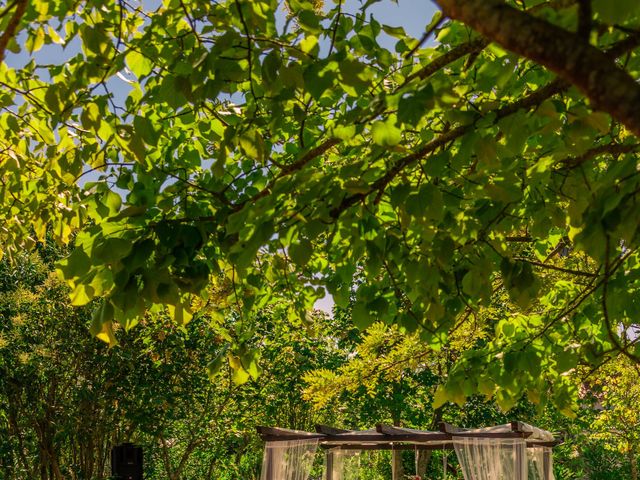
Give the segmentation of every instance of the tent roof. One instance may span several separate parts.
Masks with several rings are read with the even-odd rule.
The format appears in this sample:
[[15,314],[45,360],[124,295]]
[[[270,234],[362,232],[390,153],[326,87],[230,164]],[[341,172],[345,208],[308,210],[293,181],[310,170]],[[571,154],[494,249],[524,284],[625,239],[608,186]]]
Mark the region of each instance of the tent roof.
[[529,446],[552,446],[562,443],[555,439],[552,433],[532,426],[525,423],[516,421],[508,424],[482,428],[470,429],[456,427],[442,422],[439,431],[421,430],[378,424],[375,429],[358,431],[341,429],[322,425],[316,425],[316,432],[309,432],[272,427],[258,427],[258,432],[265,441],[271,443],[276,442],[300,440],[309,440],[318,441],[324,448],[363,449],[418,448],[425,449],[435,449],[452,448],[452,441],[458,438],[476,437],[474,438],[495,439],[524,438]]

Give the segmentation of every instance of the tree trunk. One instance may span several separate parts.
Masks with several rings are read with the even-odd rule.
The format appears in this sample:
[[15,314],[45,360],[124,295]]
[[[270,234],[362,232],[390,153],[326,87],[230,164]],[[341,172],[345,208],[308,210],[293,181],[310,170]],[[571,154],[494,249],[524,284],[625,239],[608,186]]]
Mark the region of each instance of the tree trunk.
[[183,471],[187,465],[189,459],[194,450],[199,446],[200,440],[196,438],[192,438],[189,442],[179,462],[178,466],[174,470],[173,474],[176,480],[178,480],[181,476]]
[[9,425],[9,432],[17,439],[18,445],[18,455],[25,471],[31,476],[35,478],[35,473],[37,470],[37,465],[33,470],[27,458],[27,450],[24,444],[23,433],[17,419],[18,415],[14,409],[10,403],[8,419]]
[[631,480],[638,480],[638,472],[637,453],[636,449],[632,448],[629,452],[630,467],[631,473]]
[[158,437],[161,443],[161,448],[163,463],[168,480],[174,480],[173,470],[170,459],[169,454],[167,443],[162,434]]
[[210,462],[208,468],[207,473],[206,480],[213,480],[213,476],[215,472],[216,462],[217,464],[217,458],[214,457]]

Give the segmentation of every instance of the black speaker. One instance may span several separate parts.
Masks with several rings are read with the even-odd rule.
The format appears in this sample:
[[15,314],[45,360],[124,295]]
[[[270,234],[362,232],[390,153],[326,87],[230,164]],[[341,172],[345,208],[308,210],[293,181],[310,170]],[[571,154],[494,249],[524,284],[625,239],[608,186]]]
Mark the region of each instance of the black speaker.
[[115,480],[143,480],[143,449],[130,443],[123,443],[112,448],[111,453],[111,464],[112,478]]

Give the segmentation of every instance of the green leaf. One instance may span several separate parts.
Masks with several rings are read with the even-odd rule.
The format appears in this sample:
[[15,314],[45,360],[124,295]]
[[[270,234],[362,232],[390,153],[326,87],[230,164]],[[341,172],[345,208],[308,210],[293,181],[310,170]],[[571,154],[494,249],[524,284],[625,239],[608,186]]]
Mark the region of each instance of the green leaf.
[[25,45],[30,53],[36,52],[40,50],[44,44],[45,37],[45,33],[42,26],[36,30],[35,35],[34,34],[27,36],[26,44]]
[[257,131],[252,131],[242,135],[239,139],[239,144],[244,154],[253,159],[259,162],[263,162],[265,157],[265,145],[262,137]]
[[94,336],[108,344],[110,348],[117,345],[118,343],[114,333],[112,319],[113,319],[114,311],[112,304],[108,301],[104,301],[101,306],[94,311],[91,324],[90,331]]
[[303,52],[310,54],[316,54],[313,52],[316,52],[318,47],[318,38],[314,35],[307,35],[300,43],[300,47]]
[[371,313],[367,304],[362,301],[357,301],[352,310],[352,320],[356,327],[362,331],[366,330],[369,327],[376,321],[375,316]]
[[282,62],[280,55],[278,51],[274,49],[270,53],[266,55],[262,65],[262,72],[264,80],[268,83],[272,84],[277,82],[278,78],[278,73],[281,66]]
[[240,359],[243,367],[253,380],[257,380],[260,375],[259,358],[260,360],[260,351],[256,349],[251,349],[241,354]]
[[432,84],[426,84],[428,85],[414,93],[408,93],[403,95],[400,99],[398,105],[398,121],[415,127],[420,121],[435,105],[434,98],[434,92]]
[[636,18],[640,13],[640,4],[635,0],[618,0],[614,1],[606,0],[592,0],[592,6],[593,10],[602,20],[611,25],[618,24],[624,24],[628,20]]
[[392,147],[398,145],[402,140],[402,133],[400,129],[395,126],[395,118],[391,117],[385,121],[377,121],[372,124],[371,132],[373,141],[378,145],[385,147]]
[[396,38],[403,39],[407,38],[407,35],[403,27],[395,27],[383,24],[382,26],[382,30],[387,34],[391,36]]
[[127,256],[131,251],[133,244],[129,239],[114,237],[109,237],[96,242],[94,249],[94,257],[105,263],[111,264],[116,262]]
[[507,289],[512,300],[523,308],[527,308],[533,299],[537,295],[539,284],[533,272],[532,266],[526,262],[517,260],[515,261],[505,258],[501,261],[501,270],[503,277],[504,284]]
[[120,210],[122,203],[122,197],[114,191],[108,190],[102,199],[104,204],[108,208],[110,216],[115,216]]
[[446,404],[449,400],[446,389],[443,385],[439,385],[436,390],[432,404],[432,409],[437,409],[441,407]]
[[168,310],[170,315],[174,321],[177,325],[182,326],[188,323],[192,319],[193,315],[185,306],[181,304],[175,305],[167,305]]
[[70,296],[71,304],[75,306],[82,306],[88,304],[94,297],[93,288],[89,285],[83,283],[79,283],[71,291]]
[[113,318],[114,311],[113,306],[109,301],[103,301],[99,307],[95,309],[92,315],[92,322],[90,327],[90,331],[94,336],[99,334],[102,330],[105,323],[110,322]]
[[139,78],[145,77],[151,73],[153,69],[153,62],[148,58],[144,55],[134,50],[130,50],[125,56],[125,60],[128,68]]
[[75,248],[69,256],[58,262],[58,273],[63,280],[74,280],[79,278],[88,273],[91,266],[91,261],[82,248]]
[[482,293],[485,286],[485,279],[481,272],[477,270],[473,269],[468,271],[462,279],[462,283],[463,291],[472,298],[476,298]]
[[241,361],[239,357],[230,353],[228,357],[229,364],[232,369],[232,381],[237,385],[242,385],[246,383],[250,380],[251,376],[244,368]]
[[159,138],[159,134],[154,127],[152,122],[148,118],[140,116],[135,116],[133,122],[135,133],[141,136],[145,143],[149,145],[156,146]]
[[332,131],[332,135],[337,138],[345,141],[350,140],[356,135],[356,129],[355,125],[339,125],[334,127]]
[[306,265],[311,257],[313,252],[313,248],[309,240],[303,238],[299,242],[293,243],[289,247],[289,255],[292,261],[297,265],[302,267]]
[[90,284],[92,291],[94,297],[99,297],[110,290],[114,286],[113,275],[110,269],[106,268],[102,268],[95,274]]
[[216,357],[207,364],[207,373],[210,379],[210,380],[214,381],[217,376],[225,364],[226,357],[221,354]]
[[305,9],[296,13],[296,17],[300,25],[305,30],[317,34],[322,31],[319,18],[312,9]]

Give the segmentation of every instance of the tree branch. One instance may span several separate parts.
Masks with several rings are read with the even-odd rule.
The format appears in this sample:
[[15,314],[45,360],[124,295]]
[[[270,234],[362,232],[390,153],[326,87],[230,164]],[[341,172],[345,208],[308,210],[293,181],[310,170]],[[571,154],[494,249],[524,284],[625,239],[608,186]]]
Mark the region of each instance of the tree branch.
[[592,11],[591,0],[578,0],[578,26],[577,33],[584,41],[589,42],[590,35],[592,26]]
[[577,35],[512,7],[501,0],[435,0],[446,15],[453,19],[461,21],[508,50],[546,67],[583,92],[595,108],[607,112],[636,135],[640,135],[640,85],[626,72],[606,53],[592,46]]
[[596,157],[602,154],[617,155],[633,152],[640,148],[640,144],[619,144],[613,143],[595,147],[576,157],[567,157],[560,161],[560,170],[567,170],[575,168]]
[[338,144],[340,140],[336,138],[329,138],[319,145],[305,153],[301,158],[290,164],[283,166],[281,170],[274,180],[262,190],[248,200],[238,204],[234,208],[235,211],[241,210],[246,204],[253,204],[258,200],[266,196],[271,192],[274,182],[283,177],[293,173],[299,170],[314,159],[323,154],[332,147]]
[[580,270],[576,270],[557,266],[532,260],[527,258],[522,257],[518,257],[514,260],[525,262],[531,265],[546,269],[557,271],[565,273],[576,276],[595,277],[598,275],[592,272],[588,272]]
[[5,59],[5,51],[10,40],[15,36],[17,28],[26,10],[28,4],[28,0],[19,0],[16,2],[16,9],[5,30],[0,37],[0,63]]
[[[337,218],[341,212],[352,206],[372,192],[383,189],[403,170],[436,150],[461,137],[475,127],[474,123],[456,127],[442,134],[415,152],[398,160],[386,173],[372,184],[370,190],[365,193],[359,193],[344,197],[341,203],[329,212],[332,218]],[[497,121],[522,109],[527,110],[565,89],[568,84],[557,79],[520,99],[495,111]]]
[[[430,76],[447,65],[467,55],[477,55],[491,42],[483,37],[478,37],[459,45],[449,50],[426,65],[416,72],[407,77],[403,86],[410,82],[416,78],[424,79]],[[539,4],[528,9],[528,13],[533,13],[546,7],[558,9],[568,8],[574,4],[576,0],[556,0],[545,3]],[[432,29],[430,29],[425,35],[418,45],[407,54],[405,58],[410,57],[426,40]],[[434,25],[433,29],[438,28],[442,22],[441,20]]]
[[479,52],[489,44],[489,41],[481,37],[475,39],[457,46],[438,57],[417,71],[406,78],[404,85],[408,84],[416,78],[423,79],[427,78],[447,65],[459,59],[468,54]]

